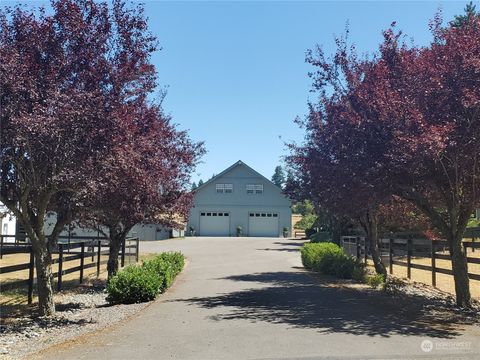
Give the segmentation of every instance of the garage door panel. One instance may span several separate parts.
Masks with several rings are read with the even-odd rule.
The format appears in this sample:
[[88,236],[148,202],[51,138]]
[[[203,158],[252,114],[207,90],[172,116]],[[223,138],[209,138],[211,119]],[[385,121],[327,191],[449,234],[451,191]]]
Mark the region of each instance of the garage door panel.
[[278,220],[278,214],[274,213],[258,212],[249,212],[249,236],[268,237],[279,237]]
[[200,227],[199,232],[201,236],[229,236],[230,218],[229,213],[216,211],[206,211],[200,213]]

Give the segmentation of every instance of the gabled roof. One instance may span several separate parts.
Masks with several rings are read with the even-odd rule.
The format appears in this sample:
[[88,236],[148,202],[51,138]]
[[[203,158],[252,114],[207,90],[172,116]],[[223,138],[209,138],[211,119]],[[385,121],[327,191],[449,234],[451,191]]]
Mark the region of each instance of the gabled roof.
[[259,173],[249,166],[240,160],[238,160],[238,161],[217,175],[213,177],[200,186],[195,189],[194,192],[195,192],[209,184],[215,181],[220,177],[229,172],[238,166],[244,166],[251,171],[268,182],[275,187],[281,191],[279,192],[283,192],[283,190],[266,177]]

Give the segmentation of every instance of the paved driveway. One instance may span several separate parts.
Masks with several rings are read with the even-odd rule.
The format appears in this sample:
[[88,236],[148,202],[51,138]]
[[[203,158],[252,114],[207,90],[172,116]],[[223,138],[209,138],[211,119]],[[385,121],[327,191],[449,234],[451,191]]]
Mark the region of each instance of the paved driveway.
[[[424,358],[478,358],[480,333],[476,327],[455,325],[448,321],[440,321],[426,314],[422,306],[413,304],[406,309],[382,295],[336,287],[328,282],[314,278],[302,270],[298,250],[303,242],[293,240],[257,238],[189,238],[155,242],[141,243],[141,252],[156,252],[180,249],[188,258],[188,266],[170,290],[135,318],[97,334],[88,335],[73,345],[53,350],[43,355],[50,359],[272,359],[363,358],[367,359]],[[426,340],[424,346],[433,345],[433,351],[422,352],[421,343]]]

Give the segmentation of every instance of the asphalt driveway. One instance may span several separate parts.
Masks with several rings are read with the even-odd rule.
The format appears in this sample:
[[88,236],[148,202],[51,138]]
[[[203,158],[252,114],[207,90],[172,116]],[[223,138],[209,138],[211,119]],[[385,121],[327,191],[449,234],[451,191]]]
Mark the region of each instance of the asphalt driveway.
[[408,307],[381,294],[338,287],[328,281],[313,277],[302,270],[299,253],[301,241],[272,238],[188,238],[154,242],[141,242],[141,252],[181,251],[188,257],[188,265],[171,289],[134,318],[98,333],[85,336],[70,346],[63,346],[46,352],[42,357],[52,359],[278,359],[363,358],[367,359],[428,358],[475,359],[480,353],[480,332],[477,326],[456,324],[454,320],[439,318],[424,309],[422,304],[412,300]]

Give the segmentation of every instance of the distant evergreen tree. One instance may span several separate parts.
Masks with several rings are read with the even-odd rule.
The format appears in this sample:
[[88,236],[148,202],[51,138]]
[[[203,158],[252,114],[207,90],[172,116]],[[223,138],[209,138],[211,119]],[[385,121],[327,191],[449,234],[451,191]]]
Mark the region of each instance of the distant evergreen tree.
[[281,166],[279,165],[280,166],[276,166],[274,173],[271,179],[272,182],[276,185],[282,189],[285,183],[285,174]]
[[191,188],[192,191],[196,189],[197,189],[198,186],[197,185],[195,182],[193,182]]
[[466,24],[467,20],[468,21],[469,17],[480,17],[480,12],[476,12],[476,5],[474,5],[472,1],[471,2],[467,4],[464,10],[465,15],[457,15],[455,16],[453,21],[449,22],[452,27],[461,27]]
[[203,185],[204,183],[202,179],[200,179],[198,183],[198,186],[196,187],[199,187]]

